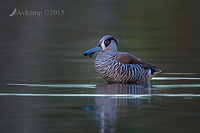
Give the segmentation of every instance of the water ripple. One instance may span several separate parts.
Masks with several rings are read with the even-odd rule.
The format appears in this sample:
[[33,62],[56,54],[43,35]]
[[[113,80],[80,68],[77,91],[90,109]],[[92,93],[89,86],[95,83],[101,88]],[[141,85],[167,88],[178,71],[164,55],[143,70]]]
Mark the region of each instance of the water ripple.
[[171,75],[194,75],[198,73],[164,73],[162,74]]
[[200,80],[200,78],[195,78],[181,77],[155,77],[151,80]]
[[115,98],[114,97],[118,98],[122,97],[131,98],[135,98],[152,97],[200,97],[200,94],[136,94],[138,95],[134,94],[34,94],[12,93],[0,93],[0,96],[11,96],[28,97],[111,97]]
[[64,88],[96,88],[96,85],[86,84],[25,84],[11,83],[7,83],[7,85],[20,86],[36,87],[49,87]]
[[153,85],[153,87],[158,88],[197,88],[195,87],[200,88],[200,84],[180,84],[178,85]]

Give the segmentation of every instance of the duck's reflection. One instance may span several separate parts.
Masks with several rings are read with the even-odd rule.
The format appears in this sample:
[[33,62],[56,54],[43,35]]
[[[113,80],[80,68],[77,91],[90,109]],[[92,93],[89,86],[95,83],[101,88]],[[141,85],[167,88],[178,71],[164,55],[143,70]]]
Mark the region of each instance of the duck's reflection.
[[[122,117],[128,117],[129,113],[133,113],[132,111],[136,110],[136,115],[139,115],[140,107],[141,104],[147,104],[151,103],[151,97],[141,98],[142,97],[137,98],[123,97],[96,97],[95,100],[96,107],[95,110],[95,116],[100,122],[100,133],[107,133],[107,132],[111,133],[116,132],[116,124],[117,118]],[[144,94],[151,94],[151,86],[149,85],[145,85],[123,84],[108,84],[104,85],[101,85],[97,86],[96,94]]]

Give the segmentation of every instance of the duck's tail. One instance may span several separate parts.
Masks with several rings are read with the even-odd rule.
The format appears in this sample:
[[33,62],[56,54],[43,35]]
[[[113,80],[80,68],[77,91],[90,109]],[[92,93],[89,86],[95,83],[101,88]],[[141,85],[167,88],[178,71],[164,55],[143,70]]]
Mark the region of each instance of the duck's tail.
[[151,68],[150,71],[151,69],[151,74],[149,75],[148,80],[149,81],[155,76],[159,73],[163,71],[159,70],[158,70]]

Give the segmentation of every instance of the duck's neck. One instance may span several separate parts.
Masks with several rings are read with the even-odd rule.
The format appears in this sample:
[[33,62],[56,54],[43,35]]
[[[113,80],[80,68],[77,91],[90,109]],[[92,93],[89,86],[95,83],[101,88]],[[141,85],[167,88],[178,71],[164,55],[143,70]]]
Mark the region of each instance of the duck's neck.
[[96,59],[97,60],[103,61],[110,60],[114,60],[114,59],[117,54],[117,52],[109,51],[100,51],[97,56]]

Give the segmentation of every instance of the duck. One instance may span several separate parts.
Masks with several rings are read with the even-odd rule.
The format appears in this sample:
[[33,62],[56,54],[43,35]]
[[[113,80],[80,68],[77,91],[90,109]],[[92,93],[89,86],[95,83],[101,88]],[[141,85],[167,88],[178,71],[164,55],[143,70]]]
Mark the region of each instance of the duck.
[[98,53],[95,60],[95,66],[94,64],[97,73],[104,79],[110,83],[127,83],[140,84],[144,84],[149,83],[150,80],[156,75],[162,71],[158,69],[156,71],[156,66],[147,62],[145,62],[134,56],[126,52],[118,52],[118,45],[117,41],[113,36],[109,35],[104,35],[100,40],[97,46],[83,53],[84,56],[87,56],[92,57],[94,53],[98,52]]

